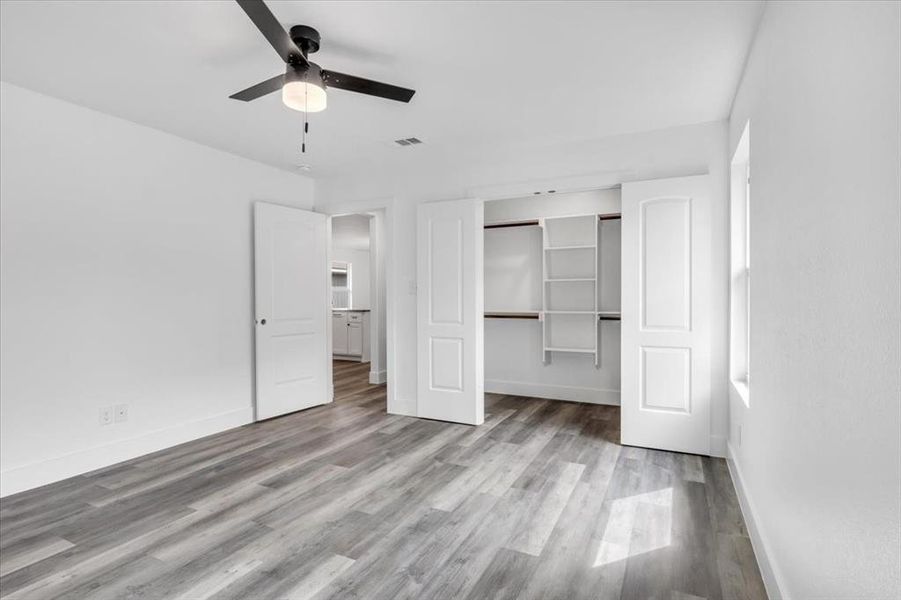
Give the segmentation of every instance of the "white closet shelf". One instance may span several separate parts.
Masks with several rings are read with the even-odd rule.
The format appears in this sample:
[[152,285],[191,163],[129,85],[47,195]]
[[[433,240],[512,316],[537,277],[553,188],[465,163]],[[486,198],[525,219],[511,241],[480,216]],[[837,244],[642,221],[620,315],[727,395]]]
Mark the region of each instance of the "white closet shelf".
[[547,283],[564,282],[596,282],[596,278],[590,277],[592,278],[550,278],[543,280]]
[[594,249],[598,246],[591,244],[593,245],[578,245],[556,246],[549,246],[545,247],[545,251],[567,250],[586,249]]
[[544,350],[550,352],[557,352],[580,353],[593,354],[597,351],[593,348],[557,347],[549,347]]

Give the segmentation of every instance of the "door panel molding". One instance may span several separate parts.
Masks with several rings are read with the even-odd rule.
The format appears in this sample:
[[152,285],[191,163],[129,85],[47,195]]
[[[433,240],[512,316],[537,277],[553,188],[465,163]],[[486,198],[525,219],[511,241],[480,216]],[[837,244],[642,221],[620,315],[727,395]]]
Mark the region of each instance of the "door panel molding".
[[[436,220],[430,222],[427,246],[428,250],[430,274],[430,291],[429,314],[430,324],[450,324],[463,325],[463,269],[463,219],[453,218],[446,220]],[[441,312],[447,314],[440,317]]]
[[691,198],[683,196],[661,196],[640,201],[639,232],[641,323],[642,331],[691,331]]
[[640,406],[641,410],[691,414],[691,348],[641,346]]

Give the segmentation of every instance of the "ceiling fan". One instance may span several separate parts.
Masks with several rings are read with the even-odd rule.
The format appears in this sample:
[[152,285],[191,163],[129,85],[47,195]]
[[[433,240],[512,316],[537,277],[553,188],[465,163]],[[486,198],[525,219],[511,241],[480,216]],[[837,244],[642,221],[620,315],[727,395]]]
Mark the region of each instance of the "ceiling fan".
[[250,101],[281,89],[284,104],[290,108],[307,113],[323,111],[326,107],[327,101],[326,88],[335,88],[408,103],[416,91],[359,77],[322,69],[308,59],[309,54],[315,53],[320,48],[320,34],[312,27],[301,25],[291,27],[289,35],[262,0],[235,0],[287,65],[285,72],[234,94],[230,98],[243,101]]

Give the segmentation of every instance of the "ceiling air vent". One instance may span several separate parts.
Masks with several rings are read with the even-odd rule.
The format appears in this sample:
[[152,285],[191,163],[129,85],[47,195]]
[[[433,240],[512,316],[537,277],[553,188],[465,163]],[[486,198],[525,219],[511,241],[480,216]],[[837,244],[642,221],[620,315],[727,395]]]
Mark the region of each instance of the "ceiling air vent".
[[406,146],[422,144],[423,142],[417,138],[411,137],[412,138],[401,139],[395,140],[395,143],[401,146]]

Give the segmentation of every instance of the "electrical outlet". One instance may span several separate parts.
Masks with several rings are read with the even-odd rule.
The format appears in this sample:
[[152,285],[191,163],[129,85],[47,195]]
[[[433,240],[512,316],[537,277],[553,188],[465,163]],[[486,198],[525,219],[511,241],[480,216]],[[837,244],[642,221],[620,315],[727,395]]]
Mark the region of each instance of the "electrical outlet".
[[113,408],[109,406],[99,408],[99,421],[101,426],[113,424],[114,415]]
[[119,404],[114,407],[114,419],[116,423],[128,421],[128,404]]

